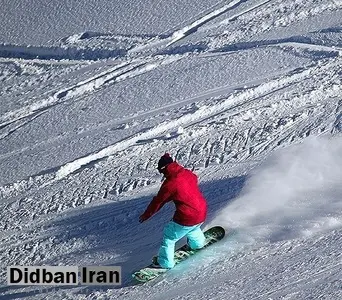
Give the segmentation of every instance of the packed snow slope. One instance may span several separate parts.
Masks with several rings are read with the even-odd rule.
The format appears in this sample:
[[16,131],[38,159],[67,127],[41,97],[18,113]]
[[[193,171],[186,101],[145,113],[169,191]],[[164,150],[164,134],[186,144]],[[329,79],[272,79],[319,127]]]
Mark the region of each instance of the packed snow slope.
[[[342,138],[342,0],[328,0],[138,1],[43,1],[5,0],[0,13],[0,259],[0,294],[2,299],[232,299],[342,299]],[[171,270],[157,282],[137,286],[131,279],[132,272],[146,265],[158,250],[164,226],[172,216],[174,206],[168,205],[147,222],[140,224],[138,218],[160,186],[161,179],[155,164],[166,150],[182,164],[198,173],[202,190],[208,200],[209,214],[205,226],[222,225],[228,230],[226,239]],[[11,265],[120,265],[123,271],[122,286],[57,288],[23,287],[6,286],[6,267]]]

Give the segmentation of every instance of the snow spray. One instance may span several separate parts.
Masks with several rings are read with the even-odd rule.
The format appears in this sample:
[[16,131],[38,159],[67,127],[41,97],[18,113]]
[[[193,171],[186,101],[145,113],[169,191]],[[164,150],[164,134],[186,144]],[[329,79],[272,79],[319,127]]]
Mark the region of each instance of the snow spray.
[[254,170],[238,198],[222,210],[214,219],[212,223],[221,225],[228,228],[237,228],[257,240],[276,241],[309,236],[322,231],[331,230],[342,226],[342,137],[329,138],[325,137],[310,137],[300,144],[291,146],[277,151],[266,159],[261,165]]

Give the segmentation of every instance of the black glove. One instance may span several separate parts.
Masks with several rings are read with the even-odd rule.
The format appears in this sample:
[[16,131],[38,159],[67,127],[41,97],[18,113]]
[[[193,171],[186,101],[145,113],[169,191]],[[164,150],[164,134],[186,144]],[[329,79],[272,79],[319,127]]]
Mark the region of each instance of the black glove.
[[139,218],[139,222],[141,223],[147,220],[148,219],[143,213]]

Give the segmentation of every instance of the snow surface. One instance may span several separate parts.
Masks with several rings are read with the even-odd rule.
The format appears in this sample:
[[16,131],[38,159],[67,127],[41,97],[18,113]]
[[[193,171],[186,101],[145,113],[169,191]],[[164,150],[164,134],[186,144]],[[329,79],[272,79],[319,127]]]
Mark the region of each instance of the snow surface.
[[[3,1],[0,13],[0,260],[0,294],[3,299],[266,299],[342,299],[342,141],[341,137],[342,93],[342,1],[334,0],[133,1],[34,1]],[[163,227],[174,212],[170,204],[148,221],[140,225],[138,218],[160,186],[161,179],[156,169],[158,158],[167,150],[181,163],[196,172],[209,205],[209,214],[205,227],[220,224],[229,232],[225,240],[181,264],[156,281],[142,285],[133,284],[130,273],[148,263],[159,247]],[[82,286],[70,288],[12,287],[6,285],[6,265],[120,265],[123,271],[123,285],[119,287],[92,287]]]

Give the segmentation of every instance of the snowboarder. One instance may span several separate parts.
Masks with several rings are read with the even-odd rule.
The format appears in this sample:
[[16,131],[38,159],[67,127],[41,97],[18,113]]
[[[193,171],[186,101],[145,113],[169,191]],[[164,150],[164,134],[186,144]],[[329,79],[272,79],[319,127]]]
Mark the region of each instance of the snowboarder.
[[192,249],[201,249],[205,244],[205,237],[200,227],[206,219],[207,209],[207,204],[205,199],[199,189],[197,176],[191,171],[185,168],[173,160],[167,152],[160,159],[158,163],[158,171],[166,177],[158,193],[153,199],[143,214],[139,218],[140,223],[144,222],[161,209],[164,204],[170,201],[175,203],[176,210],[172,220],[164,228],[162,243],[157,256],[154,260],[154,263],[162,268],[173,268],[175,264],[174,259],[175,243],[186,235],[188,246]]

